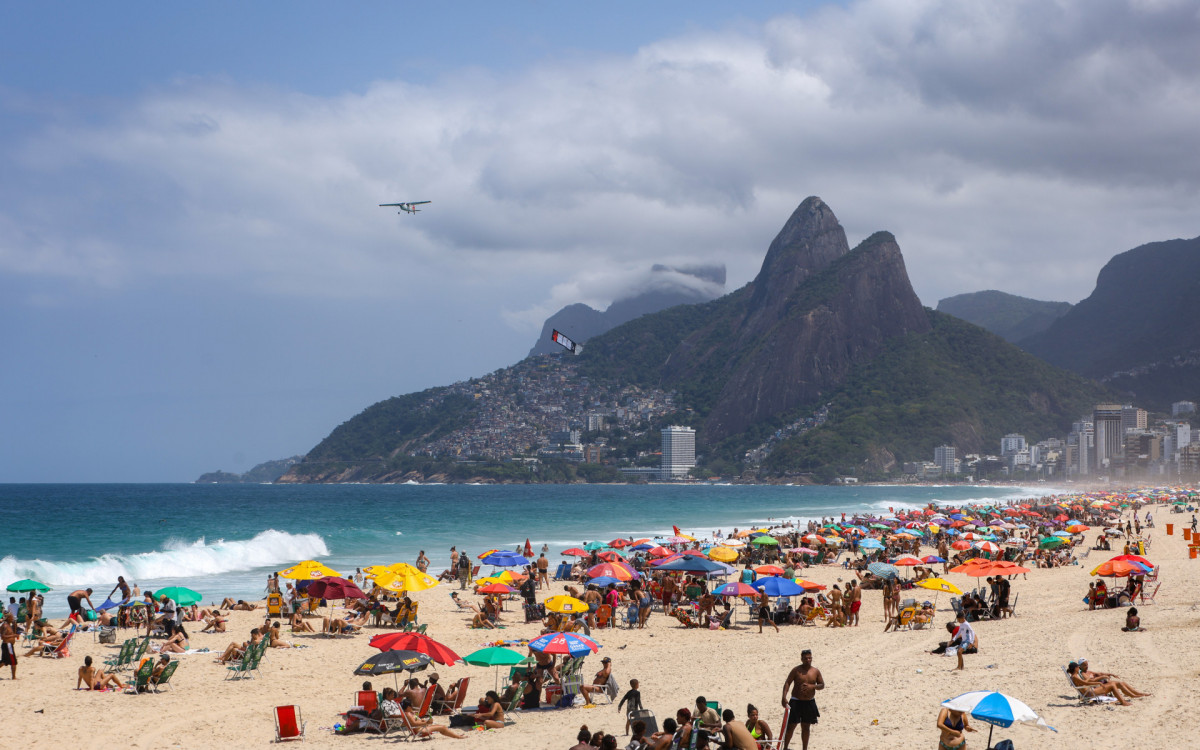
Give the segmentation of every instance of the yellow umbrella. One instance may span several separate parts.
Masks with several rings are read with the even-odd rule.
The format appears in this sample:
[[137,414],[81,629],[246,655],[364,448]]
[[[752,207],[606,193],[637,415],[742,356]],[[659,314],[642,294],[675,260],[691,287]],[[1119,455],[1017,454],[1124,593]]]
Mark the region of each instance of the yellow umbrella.
[[547,598],[544,602],[546,609],[554,612],[563,613],[572,613],[587,612],[589,608],[587,603],[566,595],[558,595],[556,596]]
[[708,558],[722,562],[732,562],[738,558],[738,553],[732,549],[725,547],[714,547],[708,551]]
[[438,581],[430,576],[417,571],[414,573],[400,573],[390,572],[378,575],[375,579],[375,584],[381,588],[395,592],[412,592],[425,590],[439,585]]
[[963,591],[947,580],[937,577],[917,581],[915,585],[926,589],[958,595],[962,595]]
[[308,560],[299,563],[278,573],[280,577],[301,580],[313,580],[333,576],[341,577],[340,573],[316,561]]

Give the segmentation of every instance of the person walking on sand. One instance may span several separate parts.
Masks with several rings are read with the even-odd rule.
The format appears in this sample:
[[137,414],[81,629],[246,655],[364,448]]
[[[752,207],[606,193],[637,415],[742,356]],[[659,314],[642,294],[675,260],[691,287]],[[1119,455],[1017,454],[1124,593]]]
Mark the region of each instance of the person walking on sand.
[[[801,734],[802,750],[808,749],[811,726],[819,721],[819,712],[815,699],[815,692],[826,688],[820,670],[812,666],[812,653],[810,649],[806,649],[801,652],[801,664],[793,668],[789,674],[783,687],[781,705],[789,711],[786,731],[783,741],[783,750],[788,750],[797,723],[801,725]],[[789,700],[789,688],[792,693]]]
[[761,590],[759,596],[759,609],[758,616],[760,631],[760,635],[763,631],[763,624],[764,620],[772,625],[778,634],[779,630],[770,610],[769,598],[765,590]]

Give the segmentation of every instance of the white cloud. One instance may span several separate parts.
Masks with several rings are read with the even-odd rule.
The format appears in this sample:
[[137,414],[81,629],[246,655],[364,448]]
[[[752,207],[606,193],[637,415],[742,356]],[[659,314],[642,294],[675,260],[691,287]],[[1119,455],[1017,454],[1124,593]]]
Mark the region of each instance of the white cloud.
[[[229,279],[276,294],[352,297],[418,293],[434,300],[438,286],[492,284],[542,296],[513,301],[505,320],[528,329],[563,302],[584,301],[602,307],[651,262],[725,262],[733,289],[754,276],[769,241],[800,199],[818,193],[834,208],[854,240],[884,227],[896,232],[916,287],[926,300],[983,287],[1072,301],[1088,293],[1099,265],[1113,254],[1146,241],[1200,233],[1194,210],[1200,175],[1194,128],[1200,117],[1200,21],[1191,2],[1068,2],[962,3],[949,0],[877,0],[774,20],[756,35],[698,33],[661,41],[632,56],[543,65],[506,78],[473,69],[426,86],[379,80],[360,93],[327,98],[188,80],[122,104],[118,115],[57,117],[30,139],[10,145],[0,189],[0,272],[112,285],[176,276],[206,281]],[[433,199],[419,216],[395,216],[375,203]]]

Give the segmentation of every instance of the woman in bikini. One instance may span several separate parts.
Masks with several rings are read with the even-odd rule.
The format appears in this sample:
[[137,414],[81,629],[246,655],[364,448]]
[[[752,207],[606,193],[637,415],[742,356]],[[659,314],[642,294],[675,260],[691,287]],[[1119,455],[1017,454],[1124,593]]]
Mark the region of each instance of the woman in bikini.
[[772,734],[770,729],[766,722],[759,718],[759,712],[756,706],[750,703],[747,707],[747,719],[745,725],[754,739],[762,746],[772,740]]
[[172,637],[164,642],[160,649],[160,653],[186,653],[189,647],[188,634],[181,624]]
[[965,732],[972,732],[976,730],[968,725],[965,713],[961,711],[955,711],[948,708],[942,708],[938,716],[937,727],[940,731],[939,750],[965,750],[966,746]]
[[85,656],[84,665],[78,669],[77,690],[81,685],[90,690],[101,690],[110,684],[122,690],[126,687],[115,674],[106,673],[94,667],[92,656]]

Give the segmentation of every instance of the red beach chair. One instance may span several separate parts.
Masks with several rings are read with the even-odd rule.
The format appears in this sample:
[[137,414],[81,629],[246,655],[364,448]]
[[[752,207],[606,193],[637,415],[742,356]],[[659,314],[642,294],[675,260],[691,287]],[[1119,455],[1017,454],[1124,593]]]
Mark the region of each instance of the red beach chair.
[[290,705],[275,707],[276,743],[289,740],[304,740],[304,726],[298,706]]

